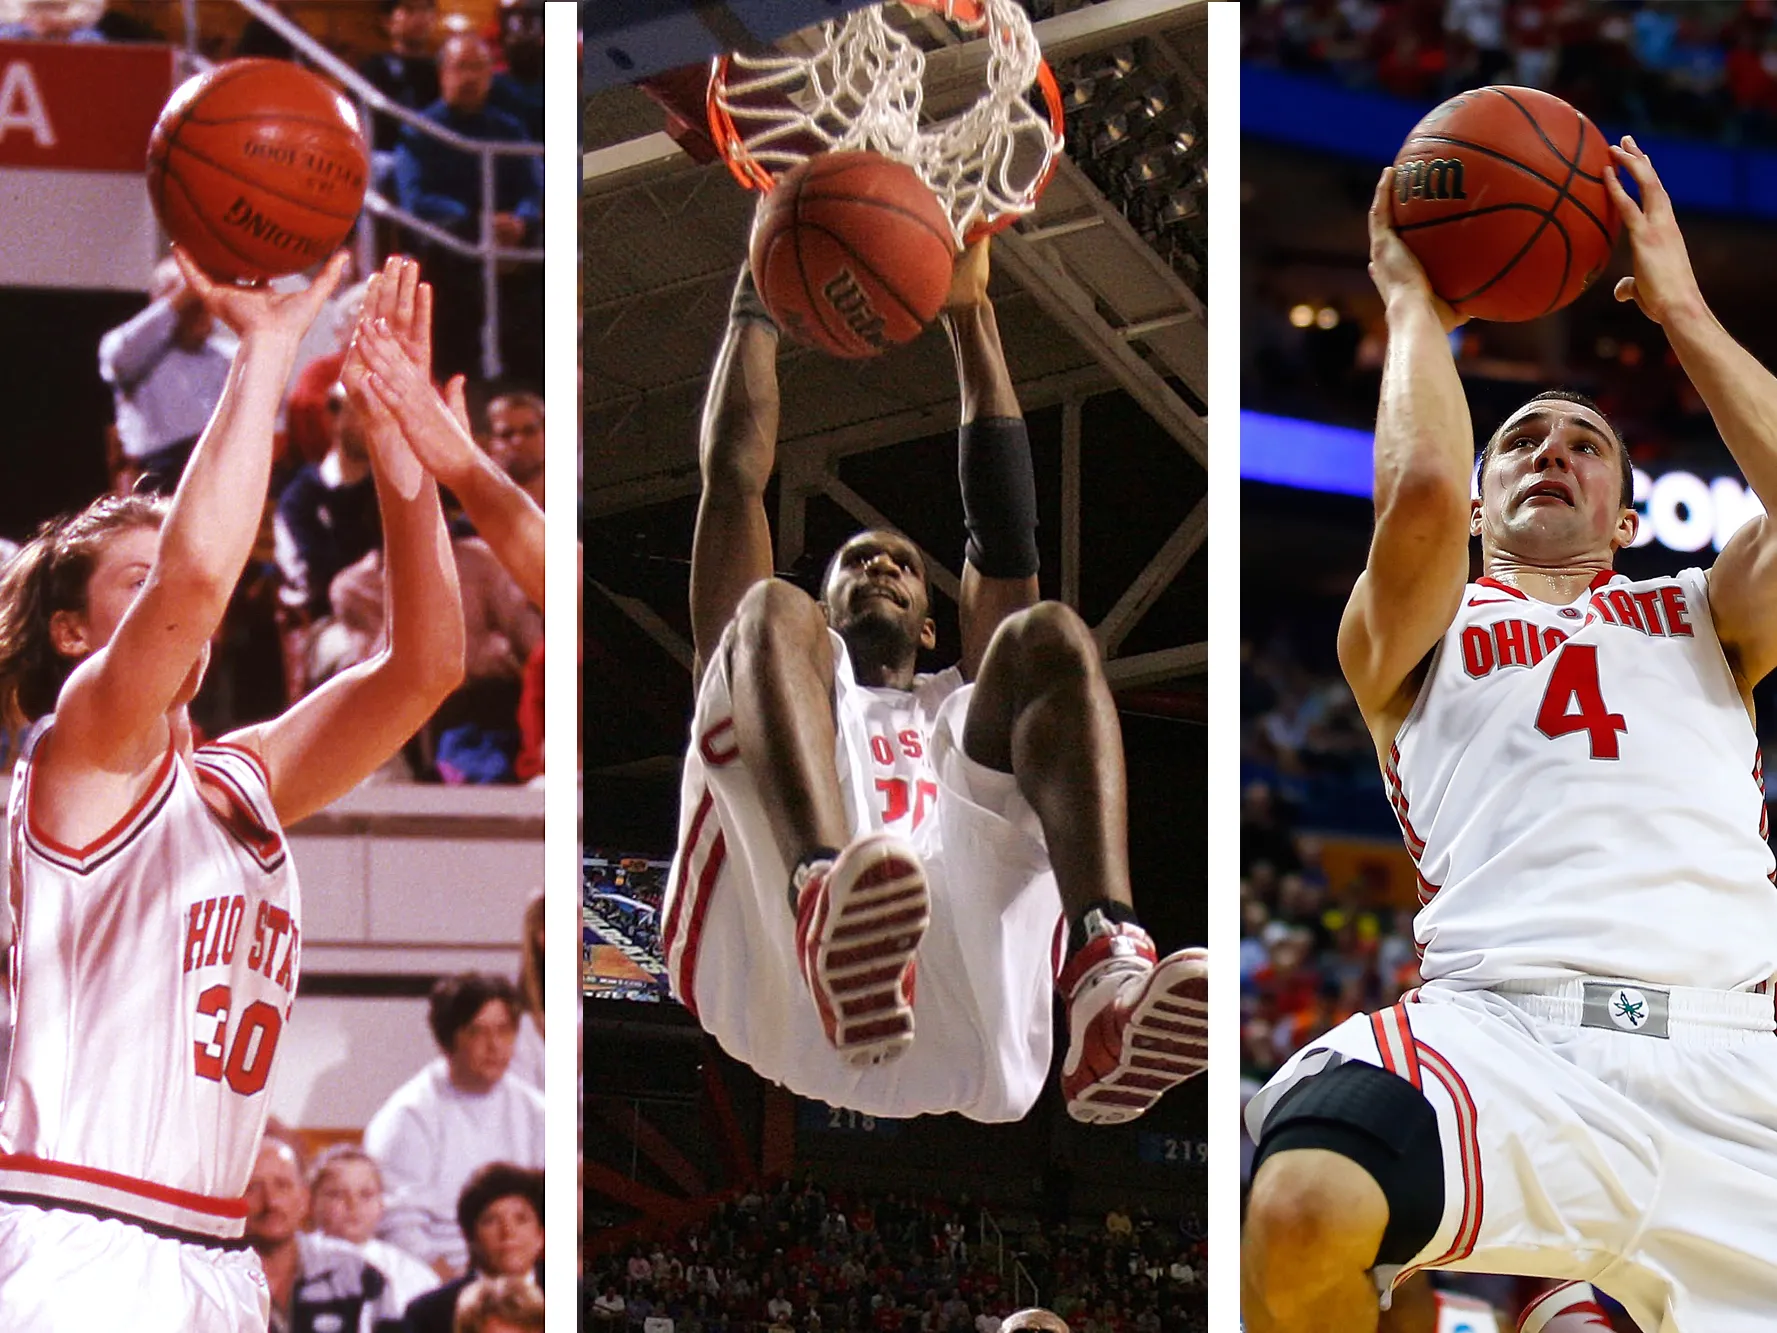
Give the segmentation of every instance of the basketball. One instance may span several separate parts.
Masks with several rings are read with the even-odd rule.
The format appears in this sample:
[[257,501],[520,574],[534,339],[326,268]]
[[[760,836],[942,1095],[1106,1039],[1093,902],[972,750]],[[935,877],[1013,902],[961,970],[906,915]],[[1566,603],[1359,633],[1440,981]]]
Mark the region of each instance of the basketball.
[[1606,268],[1621,225],[1603,177],[1609,163],[1605,140],[1590,120],[1561,99],[1529,87],[1488,87],[1458,95],[1437,107],[1412,130],[1395,161],[1392,216],[1398,233],[1424,266],[1434,290],[1461,314],[1508,323],[1544,316],[1570,303]]
[[750,261],[755,282],[768,311],[789,336],[839,357],[866,358],[913,339],[939,312],[951,282],[956,245],[945,210],[911,167],[870,152],[835,152],[815,156],[782,177],[762,204],[751,244]]
[[225,63],[184,83],[170,98],[151,133],[147,172],[150,197],[162,226],[207,274],[223,280],[262,280],[308,269],[330,257],[352,230],[362,206],[369,170],[367,147],[353,105],[316,75],[280,59],[241,59]]

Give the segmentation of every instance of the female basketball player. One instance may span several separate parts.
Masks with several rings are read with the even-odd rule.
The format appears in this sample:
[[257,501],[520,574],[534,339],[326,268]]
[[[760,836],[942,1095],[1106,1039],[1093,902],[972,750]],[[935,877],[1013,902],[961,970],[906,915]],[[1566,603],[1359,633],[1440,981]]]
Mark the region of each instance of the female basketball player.
[[[257,533],[269,476],[274,417],[301,337],[345,268],[338,256],[307,291],[290,295],[215,285],[180,256],[187,283],[241,337],[225,392],[170,502],[109,497],[46,526],[0,578],[0,707],[29,729],[10,796],[13,1049],[0,1091],[0,1326],[60,1333],[109,1328],[194,1333],[264,1330],[269,1312],[265,1278],[242,1240],[247,1186],[267,1114],[269,1080],[296,986],[300,948],[299,893],[281,830],[343,794],[386,761],[462,678],[464,635],[454,569],[435,486],[404,453],[401,422],[384,407],[361,360],[348,362],[346,384],[369,421],[388,569],[389,647],[329,682],[276,719],[198,747],[186,709],[202,681],[210,645]],[[416,265],[393,259],[368,292],[362,321],[385,324],[422,360],[430,360]]]

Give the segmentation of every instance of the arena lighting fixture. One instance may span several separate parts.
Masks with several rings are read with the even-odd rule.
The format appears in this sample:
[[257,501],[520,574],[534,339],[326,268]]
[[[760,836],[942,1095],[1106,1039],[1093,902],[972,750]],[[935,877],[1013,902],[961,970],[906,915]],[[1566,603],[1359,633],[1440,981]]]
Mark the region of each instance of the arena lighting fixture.
[[1056,71],[1063,82],[1067,125],[1067,152],[1132,226],[1201,293],[1206,247],[1203,111],[1192,92],[1160,62],[1144,58],[1139,45],[1090,54]]
[[1340,321],[1340,314],[1336,308],[1330,305],[1321,307],[1316,313],[1314,321],[1316,326],[1322,330],[1330,330],[1336,327]]
[[1315,311],[1313,307],[1305,303],[1297,303],[1290,308],[1288,316],[1290,324],[1294,327],[1300,329],[1305,329],[1312,325],[1315,319]]

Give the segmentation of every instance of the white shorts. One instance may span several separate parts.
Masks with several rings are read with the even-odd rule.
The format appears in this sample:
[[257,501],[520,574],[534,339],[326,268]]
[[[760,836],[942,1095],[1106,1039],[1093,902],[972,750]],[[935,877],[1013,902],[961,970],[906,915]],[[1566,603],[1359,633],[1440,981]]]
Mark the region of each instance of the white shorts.
[[[1468,991],[1429,986],[1390,1010],[1352,1018],[1296,1054],[1249,1104],[1246,1125],[1255,1138],[1272,1106],[1294,1083],[1350,1057],[1414,1080],[1437,1111],[1444,1159],[1446,1209],[1438,1232],[1394,1280],[1422,1267],[1588,1280],[1623,1304],[1647,1333],[1768,1333],[1777,1317],[1777,1042],[1770,994],[1642,987],[1619,1000],[1616,982],[1577,982]],[[1639,1031],[1596,1026],[1632,1005]]]
[[[793,917],[786,897],[789,875],[751,775],[739,761],[711,765],[688,755],[687,800],[696,800],[700,783],[713,801],[713,816],[680,853],[675,879],[694,888],[714,858],[718,873],[693,909],[699,938],[691,987],[696,1015],[729,1054],[800,1095],[868,1114],[895,1117],[955,1112],[987,1123],[1021,1119],[1043,1089],[1050,1065],[1053,991],[1065,939],[1061,903],[1038,822],[1011,775],[990,769],[963,754],[961,739],[972,686],[964,685],[941,704],[932,728],[929,753],[940,791],[934,813],[907,835],[927,868],[932,921],[916,955],[915,1034],[911,1048],[889,1064],[859,1069],[842,1062],[828,1041],[796,962]],[[855,681],[842,642],[834,635],[837,765],[853,834],[870,831],[871,761],[863,715],[870,697]],[[707,669],[696,706],[693,737],[731,717],[726,640]]]
[[154,1235],[119,1219],[97,1217],[85,1213],[0,1201],[0,1328],[45,1333],[92,1333],[96,1330],[128,1330],[132,1333],[265,1333],[270,1313],[269,1289],[257,1256],[252,1251],[212,1248]]

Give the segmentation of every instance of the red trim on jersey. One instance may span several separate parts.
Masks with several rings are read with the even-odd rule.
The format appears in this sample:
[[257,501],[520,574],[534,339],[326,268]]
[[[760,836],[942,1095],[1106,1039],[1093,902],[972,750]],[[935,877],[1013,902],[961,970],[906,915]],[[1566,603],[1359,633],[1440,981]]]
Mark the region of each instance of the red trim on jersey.
[[1066,962],[1066,948],[1068,929],[1068,923],[1065,911],[1058,915],[1052,943],[1052,965],[1053,983],[1059,988],[1061,974]]
[[733,717],[720,720],[706,730],[698,743],[699,752],[704,761],[712,767],[722,767],[734,761],[739,755],[738,741],[732,741],[723,749],[716,749],[718,739],[732,734],[734,727]]
[[1455,1110],[1460,1163],[1463,1182],[1463,1207],[1457,1230],[1447,1251],[1430,1261],[1402,1270],[1396,1280],[1397,1284],[1422,1268],[1443,1266],[1463,1260],[1472,1254],[1477,1244],[1484,1212],[1484,1187],[1478,1138],[1478,1111],[1473,1098],[1460,1075],[1444,1056],[1422,1041],[1415,1040],[1414,1045],[1419,1063],[1435,1077],[1449,1095]]
[[1401,1005],[1397,1005],[1371,1015],[1372,1029],[1384,1070],[1407,1080],[1416,1088],[1422,1088],[1422,1074],[1411,1029]]
[[1391,744],[1389,758],[1384,768],[1388,791],[1388,799],[1403,833],[1403,838],[1409,853],[1416,863],[1425,851],[1425,842],[1412,826],[1409,815],[1410,809],[1398,772],[1399,756],[1398,744]]
[[702,940],[703,928],[715,884],[725,861],[725,832],[718,831],[712,844],[705,867],[698,881],[696,895],[682,956],[681,974],[684,986],[679,998],[693,1018],[698,1017],[695,993],[696,964]]
[[1482,576],[1476,580],[1476,584],[1505,592],[1518,599],[1529,601],[1528,595],[1519,589],[1488,576]]
[[1618,572],[1613,569],[1604,569],[1594,576],[1588,585],[1588,591],[1596,591],[1608,585],[1618,577]]
[[[1552,1288],[1529,1303],[1520,1314],[1516,1325],[1519,1333],[1539,1333],[1556,1317],[1566,1314],[1581,1314],[1598,1317],[1601,1327],[1610,1328],[1605,1312],[1589,1294],[1576,1301],[1576,1289],[1583,1287],[1590,1294],[1593,1290],[1588,1282],[1569,1281]],[[1533,1317],[1539,1319],[1534,1328],[1527,1327]]]
[[200,755],[209,750],[223,751],[237,755],[248,761],[257,772],[269,796],[272,785],[268,767],[263,759],[258,753],[239,743],[226,740],[221,740],[207,743],[196,750],[195,754]]
[[73,1180],[118,1191],[204,1215],[229,1220],[244,1220],[249,1212],[245,1198],[218,1198],[186,1191],[99,1169],[74,1165],[23,1154],[0,1154],[0,1171],[16,1171],[44,1177]]
[[279,834],[261,819],[247,792],[233,776],[218,764],[199,762],[198,766],[203,776],[219,784],[219,791],[230,807],[231,814],[226,815],[205,801],[205,805],[220,825],[254,857],[264,871],[271,872],[279,868],[286,858],[284,844]]
[[[80,848],[70,847],[53,839],[39,827],[33,811],[31,786],[34,776],[34,762],[27,761],[24,806],[26,839],[40,855],[77,874],[88,874],[120,851],[156,816],[169,798],[176,778],[173,769],[176,759],[176,747],[170,742],[153,780],[119,821],[96,839]],[[37,744],[48,738],[47,731]]]
[[1441,889],[1440,885],[1432,884],[1423,874],[1419,872],[1416,865],[1415,870],[1418,886],[1418,900],[1422,906],[1428,905]]

